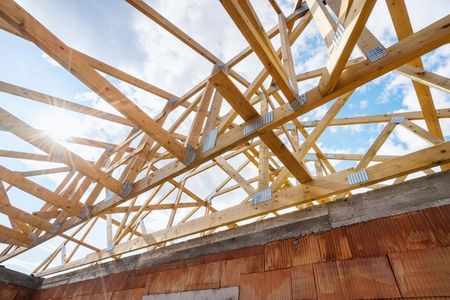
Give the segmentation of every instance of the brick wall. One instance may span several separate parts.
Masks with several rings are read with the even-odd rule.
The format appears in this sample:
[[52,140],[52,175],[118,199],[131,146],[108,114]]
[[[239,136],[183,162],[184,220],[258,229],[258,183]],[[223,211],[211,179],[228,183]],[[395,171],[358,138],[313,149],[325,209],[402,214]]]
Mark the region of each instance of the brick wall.
[[[142,295],[236,286],[240,286],[240,299],[319,299],[429,297],[450,296],[450,205],[447,205],[347,226],[318,234],[273,242],[260,246],[178,261],[174,263],[157,265],[148,268],[114,274],[91,280],[58,286],[38,291],[33,295],[33,299],[106,299],[141,299]],[[15,299],[6,297],[0,299]]]
[[27,300],[31,298],[34,292],[34,290],[9,284],[0,283],[0,299],[5,300],[10,300],[8,299],[15,300]]

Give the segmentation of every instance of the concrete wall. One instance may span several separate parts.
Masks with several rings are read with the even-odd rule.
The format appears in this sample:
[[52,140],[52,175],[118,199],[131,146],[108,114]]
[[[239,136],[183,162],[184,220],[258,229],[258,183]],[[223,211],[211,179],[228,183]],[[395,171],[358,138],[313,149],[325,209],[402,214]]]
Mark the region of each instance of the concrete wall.
[[35,290],[40,287],[42,280],[41,279],[8,269],[0,265],[0,299],[3,300],[15,299],[16,300],[26,299],[30,299]]

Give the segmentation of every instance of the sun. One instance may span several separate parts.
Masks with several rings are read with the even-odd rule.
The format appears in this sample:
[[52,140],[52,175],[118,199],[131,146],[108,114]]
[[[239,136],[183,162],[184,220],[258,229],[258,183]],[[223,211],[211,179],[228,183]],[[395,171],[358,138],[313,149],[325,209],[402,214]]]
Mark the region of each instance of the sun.
[[65,140],[69,137],[74,136],[80,136],[83,131],[83,123],[82,119],[78,120],[72,116],[62,112],[60,113],[55,113],[47,114],[42,118],[40,120],[40,127],[54,139],[57,140]]

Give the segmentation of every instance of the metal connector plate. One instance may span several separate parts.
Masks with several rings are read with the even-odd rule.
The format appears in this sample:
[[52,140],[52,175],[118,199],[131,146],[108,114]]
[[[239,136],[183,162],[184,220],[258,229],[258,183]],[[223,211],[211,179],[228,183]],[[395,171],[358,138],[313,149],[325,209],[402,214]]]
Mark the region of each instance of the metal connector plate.
[[349,184],[353,185],[368,181],[369,180],[368,175],[365,169],[355,172],[349,174],[347,179]]
[[243,131],[243,135],[246,136],[257,130],[267,124],[273,121],[273,116],[274,118],[273,112],[269,112],[258,119],[254,121],[252,121],[245,125]]
[[378,60],[387,55],[387,50],[382,46],[376,46],[376,47],[367,51],[366,54],[367,59],[371,62],[374,62]]
[[216,128],[207,133],[207,134],[205,137],[205,139],[202,148],[202,152],[205,152],[211,149],[215,146],[218,133],[218,128]]
[[252,205],[254,205],[271,200],[272,198],[272,189],[270,188],[269,188],[253,193],[252,198]]

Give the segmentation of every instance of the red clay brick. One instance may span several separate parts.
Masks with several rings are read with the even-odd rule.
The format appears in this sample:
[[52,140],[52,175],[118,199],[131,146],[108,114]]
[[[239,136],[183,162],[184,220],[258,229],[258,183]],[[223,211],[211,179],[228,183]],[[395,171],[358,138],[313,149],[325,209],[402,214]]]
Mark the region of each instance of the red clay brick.
[[275,241],[265,245],[265,270],[272,270],[291,267],[292,263],[292,255],[293,249],[292,240],[287,240]]
[[422,212],[411,212],[411,213],[374,220],[350,226],[346,228],[351,250],[354,257],[362,257],[382,255],[388,253],[392,253],[418,249],[435,247],[439,245],[427,220]]
[[31,298],[33,300],[42,300],[47,299],[46,295],[48,295],[47,289],[43,289],[45,290],[38,290],[34,292]]
[[239,299],[265,299],[264,278],[264,272],[255,273],[245,274],[241,275],[239,294]]
[[386,298],[399,297],[401,296],[387,258],[386,256],[377,256],[379,257],[363,258],[359,258],[337,262],[338,266],[339,274],[342,284],[349,298],[353,299],[370,298]]
[[321,261],[320,251],[317,236],[309,235],[310,236],[305,236],[298,239],[293,239],[293,249],[292,264],[293,266],[309,264],[315,263]]
[[264,271],[264,256],[259,254],[258,256],[254,256],[239,258],[237,259],[227,260],[222,263],[222,270],[220,286],[221,287],[238,286],[240,281],[241,274],[259,272]]
[[188,275],[186,282],[186,290],[193,290],[206,289],[219,288],[220,286],[221,268],[222,262],[214,262],[212,263],[189,267]]
[[106,284],[106,280],[104,277],[100,277],[95,279],[91,282],[90,289],[88,292],[89,295],[98,294],[105,292],[107,287]]
[[82,282],[78,282],[71,284],[71,288],[65,293],[66,297],[75,296],[81,296],[87,294],[87,292],[90,287],[90,281],[80,281]]
[[111,299],[112,300],[118,300],[131,299],[131,298],[133,294],[133,290],[131,289],[126,289],[128,290],[117,291],[113,292]]
[[11,285],[5,284],[0,284],[0,299],[11,300],[13,300],[18,292],[19,290],[20,289],[16,287]]
[[24,288],[20,288],[17,294],[14,299],[15,300],[27,300],[31,299],[32,296],[34,291],[30,289]]
[[292,299],[316,299],[317,297],[315,283],[313,268],[312,264],[307,265],[295,266],[291,268],[292,292]]
[[322,261],[330,261],[346,259],[351,258],[352,254],[346,232],[344,228],[337,228],[319,235],[318,238],[319,245],[321,256]]
[[135,270],[141,273],[146,273],[159,272],[163,271],[189,267],[208,263],[234,259],[251,256],[262,255],[264,254],[264,246],[253,246],[255,247],[250,247],[228,251],[220,253],[203,256],[196,257],[184,260],[177,261],[169,263],[156,265],[142,270]]
[[149,294],[167,293],[185,291],[186,289],[186,281],[188,272],[188,268],[181,268],[183,269],[178,269],[159,272],[151,274],[148,279],[146,288],[147,287]]
[[441,207],[431,208],[423,211],[433,230],[435,234],[442,246],[450,246],[450,205],[442,206]]
[[390,261],[401,292],[403,297],[420,297],[443,296],[450,296],[450,247],[444,247],[442,248],[437,248],[389,254]]
[[127,272],[123,272],[115,274],[108,275],[107,282],[107,291],[119,291],[123,290],[129,274],[130,273],[128,270]]
[[141,288],[145,287],[149,274],[147,273],[141,273],[133,271],[132,273],[131,271],[124,286],[124,289],[132,289]]
[[[141,299],[144,294],[165,293],[233,286],[240,285],[240,299],[295,299],[328,298],[332,299],[349,298],[398,298],[402,295],[406,297],[429,297],[450,295],[450,259],[449,248],[435,248],[449,243],[450,205],[367,222],[333,230],[316,236],[308,236],[297,239],[272,242],[264,246],[241,249],[154,266],[144,269],[116,274],[88,281],[61,286],[35,293],[32,299],[48,299],[56,297],[74,300],[99,299]],[[393,272],[385,253],[390,256]]]
[[318,296],[321,299],[338,299],[347,298],[351,299],[372,298],[384,298],[401,297],[390,267],[387,257],[383,256],[378,257],[364,258],[358,258],[333,262],[321,263],[314,265],[314,269]]
[[91,295],[87,295],[83,296],[82,300],[111,300],[111,299],[113,292],[106,292],[104,293],[98,293]]
[[291,276],[290,269],[280,269],[282,270],[277,270],[255,273],[243,274],[241,277],[240,292],[239,299],[256,299],[260,300],[271,299],[292,299]]
[[315,278],[317,295],[319,299],[344,299],[348,298],[340,279],[339,272],[337,262],[329,262],[314,264],[314,274]]
[[97,282],[97,279],[91,279],[93,280],[89,280],[83,281],[83,283],[78,291],[78,295],[84,295],[93,294],[93,291]]
[[147,294],[147,290],[144,288],[136,288],[138,289],[134,289],[133,291],[132,298],[131,296],[130,300],[142,300],[142,297]]
[[80,281],[82,282],[78,282],[71,285],[73,285],[73,289],[72,296],[80,296],[85,295],[87,290],[89,287],[89,281]]
[[292,299],[291,273],[290,269],[283,269],[279,270],[266,271],[264,274],[264,279],[265,293],[266,295],[265,299],[281,299],[285,300]]

